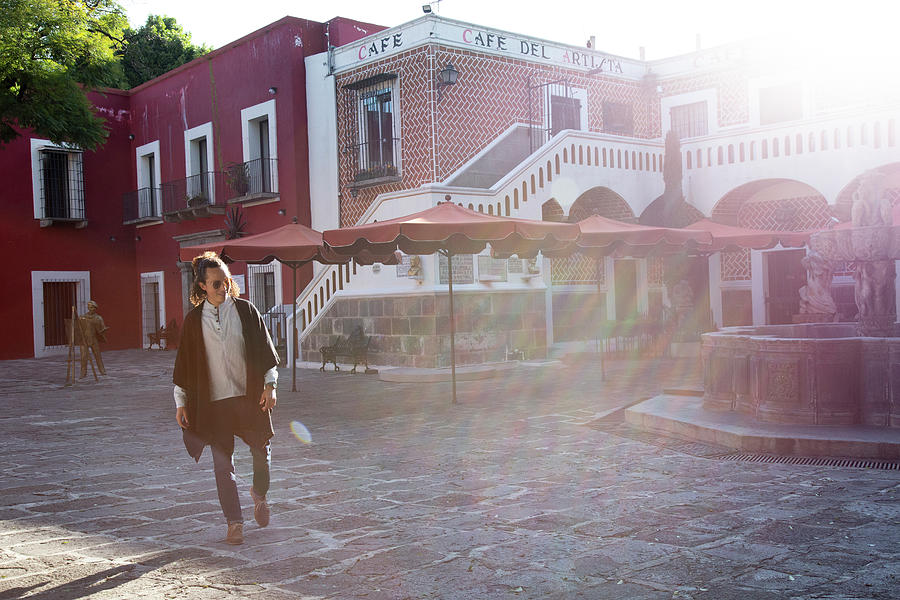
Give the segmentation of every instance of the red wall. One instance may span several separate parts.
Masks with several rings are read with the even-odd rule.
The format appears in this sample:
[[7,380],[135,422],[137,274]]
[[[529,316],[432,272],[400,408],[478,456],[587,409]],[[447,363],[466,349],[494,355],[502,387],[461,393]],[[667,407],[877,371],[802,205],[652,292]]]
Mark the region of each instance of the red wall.
[[133,227],[123,226],[121,192],[129,186],[128,151],[128,99],[125,93],[111,91],[106,95],[95,93],[90,95],[100,114],[106,118],[110,135],[103,147],[94,152],[85,152],[83,159],[85,213],[88,225],[80,230],[66,223],[42,228],[34,217],[30,139],[37,136],[28,133],[1,148],[0,179],[5,183],[0,204],[0,238],[6,262],[5,275],[7,290],[0,305],[0,318],[6,332],[4,343],[0,345],[0,360],[34,356],[31,271],[90,271],[91,298],[98,303],[100,312],[109,327],[106,349],[121,349],[135,346],[139,336],[139,318],[138,285],[133,276],[135,263]]

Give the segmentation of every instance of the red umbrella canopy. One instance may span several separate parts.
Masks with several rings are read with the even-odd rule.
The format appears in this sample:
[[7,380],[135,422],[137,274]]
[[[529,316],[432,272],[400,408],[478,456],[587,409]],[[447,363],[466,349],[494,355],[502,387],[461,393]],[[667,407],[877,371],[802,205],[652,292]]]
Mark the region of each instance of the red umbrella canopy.
[[573,224],[551,222],[487,215],[448,202],[444,202],[423,211],[402,217],[358,226],[325,231],[323,235],[325,243],[339,253],[353,255],[367,248],[379,255],[385,255],[397,248],[408,254],[430,254],[441,251],[457,254],[476,254],[489,244],[500,253],[532,255],[543,249],[560,247],[575,240],[579,229]]
[[[338,254],[323,244],[322,233],[297,223],[291,223],[269,231],[241,238],[181,248],[180,253],[181,260],[189,261],[206,250],[214,251],[219,255],[232,261],[245,261],[251,263],[266,263],[274,259],[286,264],[302,264],[313,261],[328,264],[347,263],[352,257]],[[367,264],[382,262],[388,264],[396,264],[396,259],[390,252],[385,256],[378,256],[367,252],[355,257],[358,263]]]
[[685,227],[685,229],[709,232],[712,237],[712,245],[709,251],[731,250],[744,248],[755,249],[766,249],[771,248],[780,243],[783,247],[802,247],[806,245],[812,232],[801,232],[749,229],[714,222],[707,219],[703,219]]
[[644,256],[655,253],[668,253],[708,246],[713,240],[708,232],[651,226],[623,222],[598,215],[593,215],[578,222],[580,234],[576,242],[570,247],[555,251],[548,252],[549,256],[560,255],[573,251],[592,256],[604,256],[612,254],[624,256]]

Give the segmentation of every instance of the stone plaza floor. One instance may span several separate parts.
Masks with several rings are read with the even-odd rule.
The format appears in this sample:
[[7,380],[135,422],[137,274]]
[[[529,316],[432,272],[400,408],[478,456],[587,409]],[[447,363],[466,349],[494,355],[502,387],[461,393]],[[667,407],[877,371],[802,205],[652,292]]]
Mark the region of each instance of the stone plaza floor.
[[370,375],[298,369],[298,393],[290,392],[290,370],[281,369],[273,455],[270,526],[260,530],[252,520],[249,451],[238,441],[236,459],[246,523],[243,546],[227,546],[208,450],[198,466],[185,452],[175,420],[171,386],[174,352],[133,350],[104,353],[109,376],[65,387],[65,357],[0,362],[0,598],[63,600],[81,598],[351,598],[384,599],[585,598],[751,600],[814,599],[894,599],[900,597],[900,470],[724,461],[679,451],[677,444],[656,443],[652,436],[628,436],[609,424],[623,412],[614,410],[674,387],[700,385],[699,367],[692,362],[667,359],[610,361],[605,381],[593,360],[513,367],[488,380],[459,382],[457,405],[450,404],[450,383],[389,383]]

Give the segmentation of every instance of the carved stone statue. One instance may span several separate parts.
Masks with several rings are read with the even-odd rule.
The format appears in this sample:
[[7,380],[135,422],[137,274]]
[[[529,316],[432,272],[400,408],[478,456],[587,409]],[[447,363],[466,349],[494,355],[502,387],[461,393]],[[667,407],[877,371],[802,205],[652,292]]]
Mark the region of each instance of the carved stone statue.
[[81,341],[81,378],[85,377],[87,373],[88,352],[92,352],[100,374],[106,375],[105,367],[102,360],[99,343],[106,341],[105,332],[108,330],[103,319],[97,312],[98,304],[92,300],[87,302],[88,312],[79,318],[80,329],[82,334]]
[[876,226],[880,225],[889,226],[893,224],[891,202],[883,193],[880,176],[875,171],[869,171],[862,176],[856,191],[852,194],[851,220],[854,227]]
[[810,251],[801,261],[802,266],[807,270],[807,284],[800,288],[800,314],[818,314],[826,316],[825,320],[832,320],[837,311],[836,304],[831,294],[831,287],[833,276],[833,263],[814,251]]
[[895,309],[895,293],[894,282],[896,274],[894,260],[881,260],[879,261],[860,261],[854,264],[855,298],[861,320],[866,317],[887,316],[893,316]]

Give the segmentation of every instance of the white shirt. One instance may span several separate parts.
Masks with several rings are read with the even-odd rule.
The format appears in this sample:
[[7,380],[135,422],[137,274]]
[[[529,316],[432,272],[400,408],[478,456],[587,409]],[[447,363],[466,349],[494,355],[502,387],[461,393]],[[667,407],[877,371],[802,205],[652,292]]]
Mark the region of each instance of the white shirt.
[[[206,299],[202,306],[201,326],[210,378],[210,400],[215,401],[246,394],[246,374],[245,351],[241,320],[233,298],[229,295],[217,308]],[[174,392],[176,407],[185,406],[187,392],[176,384]],[[264,376],[265,383],[277,383],[277,367],[272,367]]]

